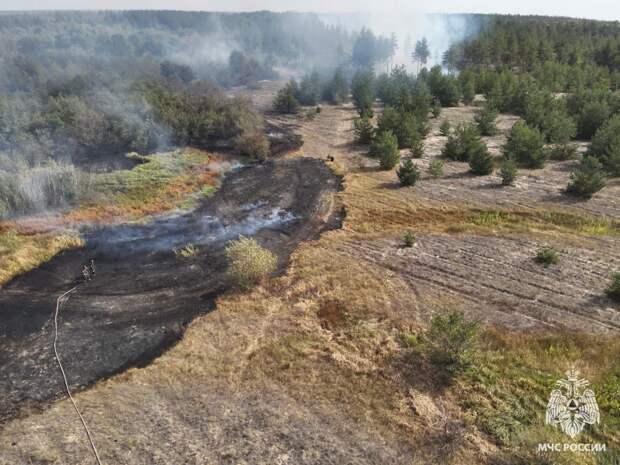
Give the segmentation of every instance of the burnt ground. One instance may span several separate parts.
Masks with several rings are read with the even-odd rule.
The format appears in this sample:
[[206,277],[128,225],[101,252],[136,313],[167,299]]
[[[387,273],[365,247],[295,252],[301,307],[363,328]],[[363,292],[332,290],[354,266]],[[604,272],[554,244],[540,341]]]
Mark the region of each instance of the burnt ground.
[[[338,225],[339,220],[329,194],[339,190],[339,179],[321,162],[309,158],[274,162],[242,168],[228,174],[217,193],[191,213],[161,217],[146,225],[116,226],[85,232],[86,245],[84,249],[62,253],[38,269],[13,280],[0,293],[0,418],[6,418],[24,409],[54,399],[63,391],[52,351],[53,314],[57,297],[74,286],[82,264],[94,257],[97,269],[96,279],[81,285],[62,308],[60,319],[60,354],[74,388],[83,387],[132,366],[146,364],[180,337],[186,323],[196,316],[212,309],[215,297],[226,289],[224,247],[227,241],[241,235],[254,236],[265,246],[277,254],[283,267],[289,255],[299,242],[314,237],[321,231]],[[187,258],[178,257],[173,250],[192,243],[199,250],[195,256]]]

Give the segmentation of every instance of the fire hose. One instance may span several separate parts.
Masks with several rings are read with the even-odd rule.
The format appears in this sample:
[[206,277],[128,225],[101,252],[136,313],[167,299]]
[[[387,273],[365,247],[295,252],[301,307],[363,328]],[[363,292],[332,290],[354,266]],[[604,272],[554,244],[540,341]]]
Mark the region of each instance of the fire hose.
[[95,445],[90,431],[87,424],[78,407],[72,395],[66,374],[64,369],[57,349],[58,331],[58,317],[61,304],[65,303],[67,301],[70,294],[77,290],[79,285],[77,285],[57,298],[54,320],[54,334],[53,347],[57,363],[60,369],[64,381],[65,389],[82,424],[85,431],[92,450],[98,465],[102,465],[102,463]]

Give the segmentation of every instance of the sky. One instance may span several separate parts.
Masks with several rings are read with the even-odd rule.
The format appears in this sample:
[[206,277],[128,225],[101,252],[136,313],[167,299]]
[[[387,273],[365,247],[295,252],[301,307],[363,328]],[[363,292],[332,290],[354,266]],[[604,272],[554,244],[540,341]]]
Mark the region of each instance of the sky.
[[0,10],[10,10],[93,9],[161,9],[223,11],[253,11],[258,10],[336,12],[367,11],[386,9],[392,13],[411,11],[449,13],[465,12],[490,13],[534,14],[578,17],[611,20],[620,20],[620,0],[589,0],[585,1],[567,0],[428,0],[421,1],[411,0],[279,0],[86,0],[0,0]]

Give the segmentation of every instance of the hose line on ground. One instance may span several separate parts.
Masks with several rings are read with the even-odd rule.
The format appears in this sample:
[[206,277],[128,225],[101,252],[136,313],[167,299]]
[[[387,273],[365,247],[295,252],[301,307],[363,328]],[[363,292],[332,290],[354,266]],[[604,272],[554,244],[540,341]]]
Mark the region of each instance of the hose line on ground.
[[53,347],[57,363],[60,369],[64,382],[66,391],[81,422],[85,431],[98,465],[102,465],[102,463],[86,422],[81,413],[73,397],[70,389],[65,371],[61,362],[57,348],[58,332],[58,320],[59,310],[62,303],[66,302],[68,296],[76,290],[79,286],[76,286],[63,294],[57,299],[54,320],[54,336]]

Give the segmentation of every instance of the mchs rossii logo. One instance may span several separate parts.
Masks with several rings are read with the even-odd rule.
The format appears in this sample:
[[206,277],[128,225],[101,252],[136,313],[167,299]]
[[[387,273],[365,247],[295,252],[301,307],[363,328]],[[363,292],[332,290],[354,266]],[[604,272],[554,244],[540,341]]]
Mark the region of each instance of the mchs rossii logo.
[[572,438],[581,433],[586,425],[600,424],[600,415],[598,405],[593,390],[588,388],[590,383],[585,379],[579,377],[579,372],[572,370],[566,371],[566,379],[562,379],[556,382],[557,388],[551,392],[547,406],[546,415],[546,424],[552,425],[556,427],[560,427],[563,432]]
[[[572,439],[578,436],[586,427],[600,424],[600,414],[594,391],[587,386],[591,385],[588,380],[579,377],[579,371],[572,369],[565,373],[566,377],[557,381],[556,386],[550,394],[546,410],[545,423],[559,429]],[[606,450],[606,444],[594,443],[582,443],[572,442],[570,443],[539,443],[537,448],[538,452],[601,452]]]

